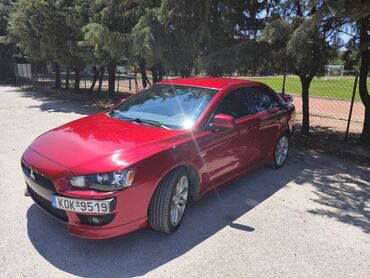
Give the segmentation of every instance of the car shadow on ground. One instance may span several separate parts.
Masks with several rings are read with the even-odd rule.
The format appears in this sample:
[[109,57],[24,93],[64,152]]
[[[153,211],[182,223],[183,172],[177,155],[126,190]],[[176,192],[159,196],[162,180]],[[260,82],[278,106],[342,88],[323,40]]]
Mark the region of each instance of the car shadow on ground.
[[42,256],[52,264],[62,270],[76,275],[94,277],[106,276],[110,273],[130,277],[144,274],[182,255],[226,226],[244,231],[246,237],[250,233],[255,232],[255,228],[243,223],[232,223],[238,218],[252,209],[268,198],[284,186],[299,174],[300,168],[295,172],[287,172],[283,169],[275,171],[266,167],[262,168],[248,175],[242,177],[225,187],[215,192],[203,199],[190,205],[185,215],[181,227],[172,235],[166,235],[147,229],[112,239],[96,241],[76,238],[67,235],[66,226],[43,213],[36,205],[32,205],[27,212],[28,223],[27,225],[29,238],[34,246]]
[[69,236],[64,225],[47,216],[34,205],[30,207],[27,213],[28,222],[27,227],[30,240],[39,253],[54,266],[62,270],[75,275],[95,277],[115,275],[128,277],[142,275],[184,254],[222,229],[227,227],[244,231],[244,236],[248,237],[252,233],[258,233],[258,229],[246,223],[234,220],[247,213],[293,181],[295,186],[313,186],[314,196],[313,201],[318,203],[318,209],[306,211],[315,216],[333,218],[338,221],[353,225],[368,233],[370,232],[370,216],[366,203],[370,198],[370,185],[366,180],[370,169],[366,166],[353,166],[349,161],[343,164],[334,158],[326,158],[319,154],[294,150],[286,165],[282,169],[274,170],[264,167],[248,175],[243,176],[229,185],[212,193],[206,198],[191,205],[188,209],[182,224],[176,233],[172,235],[165,235],[146,229],[123,236],[111,239],[98,241],[81,239]]
[[20,95],[26,98],[31,98],[42,103],[35,105],[31,105],[26,108],[38,108],[42,111],[49,112],[74,113],[84,115],[88,115],[96,113],[105,110],[100,106],[104,106],[104,102],[109,106],[108,100],[103,100],[103,98],[100,102],[95,98],[90,98],[85,95],[75,99],[68,98],[68,95],[64,96],[55,94],[47,95],[46,92],[26,91],[22,91]]

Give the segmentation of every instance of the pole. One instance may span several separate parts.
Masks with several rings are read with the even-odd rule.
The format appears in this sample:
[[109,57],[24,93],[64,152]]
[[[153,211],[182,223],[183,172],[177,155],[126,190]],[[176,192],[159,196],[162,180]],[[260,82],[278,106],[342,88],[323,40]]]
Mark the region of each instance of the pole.
[[286,72],[283,77],[283,78],[282,93],[285,94],[285,90],[286,76]]
[[345,142],[349,141],[348,140],[348,136],[350,125],[351,119],[353,108],[354,101],[356,89],[357,86],[358,76],[356,76],[355,79],[353,90],[353,92],[351,102],[349,114],[348,119],[347,127],[345,137]]
[[120,73],[117,73],[117,94],[119,91],[119,85],[120,77]]
[[43,66],[42,68],[42,77],[43,87],[45,87],[45,76]]

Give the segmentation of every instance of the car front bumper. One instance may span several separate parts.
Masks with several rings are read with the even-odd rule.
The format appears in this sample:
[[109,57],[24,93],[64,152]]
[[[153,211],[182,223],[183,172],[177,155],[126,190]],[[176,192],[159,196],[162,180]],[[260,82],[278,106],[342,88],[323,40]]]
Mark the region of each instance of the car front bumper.
[[[147,226],[147,217],[142,218],[119,226],[113,226],[109,224],[101,225],[97,226],[93,225],[88,225],[81,223],[81,214],[76,213],[55,208],[51,205],[51,201],[47,196],[51,196],[52,192],[48,192],[27,177],[25,176],[27,186],[25,195],[30,196],[38,207],[51,216],[67,225],[69,234],[82,238],[95,239],[102,239],[111,238],[144,228]],[[84,214],[87,216],[90,214]]]
[[[90,190],[72,189],[67,178],[73,174],[68,169],[28,149],[24,154],[21,163],[27,188],[26,195],[29,195],[41,209],[60,221],[67,223],[69,234],[80,237],[94,239],[101,239],[115,237],[121,235],[143,228],[147,226],[147,213],[152,193],[152,181],[141,183],[139,179],[137,185],[127,189],[114,192],[101,192]],[[78,213],[59,209],[52,207],[51,198],[53,194],[69,198],[92,200],[104,200],[113,198],[116,202],[114,208],[110,213],[113,217],[108,222],[101,225],[92,225],[83,221],[83,217],[91,215],[87,213]]]

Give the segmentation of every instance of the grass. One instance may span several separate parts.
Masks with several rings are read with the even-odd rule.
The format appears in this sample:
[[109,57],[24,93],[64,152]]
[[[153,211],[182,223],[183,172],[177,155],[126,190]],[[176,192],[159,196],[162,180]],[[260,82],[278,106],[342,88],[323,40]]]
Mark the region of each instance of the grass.
[[[312,81],[310,87],[310,96],[316,96],[333,98],[337,99],[350,100],[352,97],[354,82],[355,77],[332,78],[328,79],[323,77],[315,77]],[[266,84],[278,92],[281,92],[282,88],[283,79],[282,75],[277,77],[252,77],[247,79],[255,80]],[[293,76],[287,76],[286,79],[285,89],[286,93],[295,94],[301,94],[301,85],[299,77]],[[355,100],[360,100],[358,89],[358,84],[355,96]]]

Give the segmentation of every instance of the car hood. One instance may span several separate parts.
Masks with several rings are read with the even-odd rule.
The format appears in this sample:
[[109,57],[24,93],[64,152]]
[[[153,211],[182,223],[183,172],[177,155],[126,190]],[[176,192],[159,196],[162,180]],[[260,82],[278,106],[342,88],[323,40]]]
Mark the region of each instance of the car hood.
[[100,172],[112,171],[120,168],[124,168],[148,156],[175,145],[188,132],[181,130],[169,130],[153,127],[140,125],[123,121],[109,117],[104,113],[100,113],[71,122],[45,133],[36,139],[30,146],[32,150],[51,160],[63,165],[78,175],[82,174],[95,173],[98,168]]

